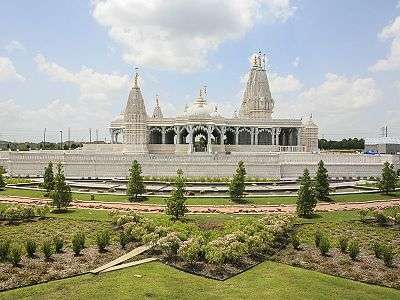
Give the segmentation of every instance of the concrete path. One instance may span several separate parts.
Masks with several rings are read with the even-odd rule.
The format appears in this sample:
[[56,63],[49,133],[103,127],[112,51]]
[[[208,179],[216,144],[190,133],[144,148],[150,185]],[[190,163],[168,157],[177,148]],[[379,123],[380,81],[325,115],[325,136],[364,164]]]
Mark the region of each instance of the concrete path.
[[136,248],[129,252],[114,260],[110,262],[91,271],[90,272],[94,274],[97,274],[122,263],[123,262],[128,260],[150,249],[152,247],[144,245]]
[[140,260],[114,266],[109,268],[102,271],[100,271],[100,273],[104,273],[117,270],[123,269],[129,267],[135,266],[150,262],[157,260],[159,259],[157,258],[147,258]]
[[[247,214],[255,214],[274,213],[278,212],[285,213],[294,213],[296,209],[296,205],[256,205],[248,204],[246,205],[187,205],[189,213],[224,213]],[[74,201],[70,206],[74,208],[89,209],[96,209],[111,210],[115,209],[122,210],[133,210],[139,212],[151,213],[164,212],[165,206],[163,205],[113,202],[109,202],[87,201],[89,202]],[[315,211],[341,211],[371,208],[376,209],[380,209],[397,206],[400,207],[400,198],[388,200],[381,200],[361,202],[333,203],[318,203]],[[31,205],[41,205],[48,204],[51,200],[46,199],[4,196],[0,196],[0,203],[7,203]]]

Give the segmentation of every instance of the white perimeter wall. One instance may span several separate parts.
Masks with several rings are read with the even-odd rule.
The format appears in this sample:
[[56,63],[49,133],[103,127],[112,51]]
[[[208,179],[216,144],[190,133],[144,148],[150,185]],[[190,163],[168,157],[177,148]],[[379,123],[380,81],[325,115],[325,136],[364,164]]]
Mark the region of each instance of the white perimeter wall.
[[189,176],[231,176],[240,160],[244,161],[249,176],[273,178],[292,178],[300,176],[306,167],[314,175],[317,165],[320,160],[324,161],[331,177],[357,177],[376,176],[380,175],[383,163],[387,161],[395,164],[396,169],[400,169],[400,156],[385,155],[377,156],[372,156],[357,154],[313,153],[273,153],[263,154],[259,153],[247,154],[231,154],[203,155],[205,154],[181,155],[151,154],[96,153],[76,150],[63,152],[53,151],[7,152],[6,165],[10,174],[14,176],[42,176],[44,168],[50,160],[54,163],[61,162],[64,166],[66,177],[82,177],[103,178],[126,177],[132,161],[136,159],[142,164],[143,174],[155,176],[176,174],[176,170],[180,168]]

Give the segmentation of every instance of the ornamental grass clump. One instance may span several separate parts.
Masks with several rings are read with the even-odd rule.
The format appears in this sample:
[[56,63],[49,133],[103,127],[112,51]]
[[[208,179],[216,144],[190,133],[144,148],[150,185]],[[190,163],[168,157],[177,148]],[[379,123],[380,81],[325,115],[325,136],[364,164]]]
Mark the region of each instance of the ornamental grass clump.
[[37,249],[37,245],[35,241],[31,239],[28,239],[25,243],[25,249],[28,257],[30,258],[34,258]]
[[315,233],[314,238],[315,246],[318,248],[320,244],[320,242],[323,236],[322,232],[319,230],[318,229]]
[[326,256],[328,253],[331,247],[330,241],[329,241],[328,237],[324,236],[323,235],[319,242],[319,246],[318,247],[321,254],[321,255]]
[[49,260],[51,257],[53,253],[52,246],[52,244],[50,240],[45,240],[42,245],[42,249],[41,247],[42,253],[43,253],[46,260]]
[[72,239],[72,248],[76,256],[80,255],[82,250],[85,248],[85,236],[82,232],[79,232],[75,233]]
[[346,237],[340,237],[338,243],[338,247],[341,253],[347,253],[348,243],[349,239]]
[[125,230],[122,230],[119,232],[118,239],[121,249],[125,249],[127,244],[128,244],[130,240],[129,237],[129,236]]
[[360,253],[360,249],[359,242],[355,240],[354,240],[350,242],[348,246],[348,252],[350,257],[354,262],[357,259]]
[[111,241],[110,233],[108,229],[105,229],[97,233],[96,237],[96,241],[99,252],[105,252],[107,246],[108,247],[110,244],[110,239]]
[[387,225],[388,221],[388,218],[383,211],[379,211],[379,210],[374,212],[374,217],[377,222],[380,226],[384,226]]
[[13,266],[19,266],[20,263],[22,258],[22,248],[21,246],[17,244],[18,245],[13,245],[10,249],[9,258]]
[[395,256],[395,252],[392,246],[387,245],[383,247],[382,256],[382,258],[384,262],[385,266],[389,267],[393,267],[394,260]]
[[0,242],[0,261],[3,262],[8,260],[10,252],[10,247],[11,243],[9,239],[2,239]]
[[55,252],[56,253],[62,253],[63,251],[64,244],[64,240],[59,236],[55,236],[53,239],[54,246]]
[[376,258],[381,259],[382,257],[383,252],[384,250],[384,246],[380,243],[378,242],[374,242],[372,245],[372,249]]

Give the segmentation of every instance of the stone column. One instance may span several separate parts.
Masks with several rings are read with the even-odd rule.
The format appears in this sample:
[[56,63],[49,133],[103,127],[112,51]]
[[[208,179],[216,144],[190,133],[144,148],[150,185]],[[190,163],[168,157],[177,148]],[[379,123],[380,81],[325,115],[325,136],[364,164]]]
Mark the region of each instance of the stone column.
[[176,126],[175,129],[176,127],[176,140],[177,138],[176,143],[176,144],[180,144],[180,140],[181,130],[180,126]]
[[115,144],[115,140],[114,131],[111,127],[110,129],[111,143],[114,144]]
[[212,151],[212,145],[211,141],[212,131],[213,130],[211,126],[207,126],[207,150],[210,154]]
[[251,132],[250,131],[251,135],[251,145],[255,144],[254,143],[254,128],[250,128]]
[[166,135],[165,128],[163,125],[162,129],[161,134],[162,132],[162,144],[165,144],[166,140],[165,142]]
[[238,127],[235,127],[235,145],[238,145],[239,143],[239,131]]
[[255,132],[254,143],[256,145],[258,145],[258,139],[259,129],[257,128],[255,128]]
[[291,128],[287,131],[289,131],[288,146],[293,146],[293,137],[294,131],[293,133],[293,128]]
[[223,145],[224,144],[224,140],[226,132],[226,128],[225,127],[221,127],[220,136],[221,137],[220,140],[220,145]]
[[302,133],[302,129],[301,128],[297,128],[297,146],[299,147],[299,151],[302,151],[301,147],[302,145],[301,137]]
[[193,151],[193,126],[191,125],[188,127],[185,128],[189,131],[188,132],[189,144],[188,153],[192,153]]
[[279,145],[279,136],[281,132],[282,129],[280,128],[275,128],[275,145]]

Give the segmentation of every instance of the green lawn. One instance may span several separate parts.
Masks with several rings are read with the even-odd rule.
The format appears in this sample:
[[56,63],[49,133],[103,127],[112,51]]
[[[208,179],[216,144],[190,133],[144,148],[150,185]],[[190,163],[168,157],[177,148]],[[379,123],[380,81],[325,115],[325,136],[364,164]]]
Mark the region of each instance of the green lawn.
[[[332,197],[336,202],[351,202],[360,201],[383,200],[391,199],[395,197],[400,197],[400,190],[390,195],[386,195],[378,193],[346,194],[348,195],[336,195]],[[247,198],[249,204],[264,205],[295,204],[297,198],[294,196],[282,197],[278,196],[276,197],[251,197]],[[187,197],[187,205],[224,205],[233,204],[228,197],[224,198],[200,198]],[[18,196],[27,197],[44,198],[43,192],[32,190],[25,190],[19,189],[7,188],[3,191],[0,191],[0,195]],[[126,195],[117,195],[95,194],[95,201],[110,202],[128,202]],[[147,200],[141,203],[152,204],[165,204],[165,197],[150,196]],[[91,201],[90,194],[84,193],[79,193],[73,192],[73,200],[86,201]]]
[[267,261],[250,270],[223,282],[213,280],[185,273],[158,262],[143,265],[100,275],[86,275],[47,283],[6,292],[0,293],[0,299],[308,299],[400,299],[400,291],[396,290],[357,282],[272,262]]

